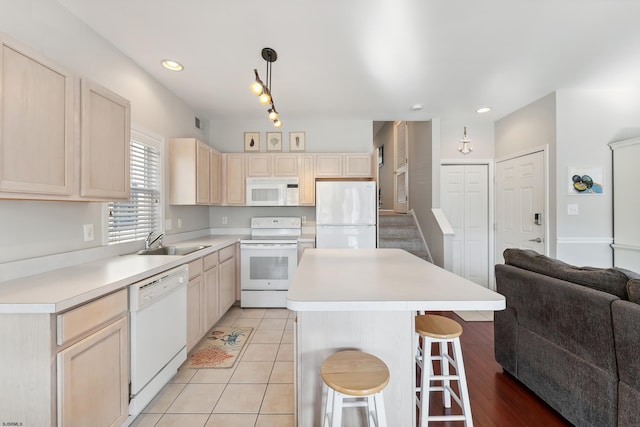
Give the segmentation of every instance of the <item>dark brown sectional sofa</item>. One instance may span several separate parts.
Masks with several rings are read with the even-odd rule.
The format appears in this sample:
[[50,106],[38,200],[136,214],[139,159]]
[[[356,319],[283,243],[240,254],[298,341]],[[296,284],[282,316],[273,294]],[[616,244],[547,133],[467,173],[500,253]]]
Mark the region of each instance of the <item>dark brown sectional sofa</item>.
[[505,371],[511,374],[576,426],[640,426],[640,275],[627,270],[612,268],[575,267],[530,250],[508,249],[504,253],[505,263],[495,266],[497,291],[506,297],[506,310],[494,312],[495,356]]

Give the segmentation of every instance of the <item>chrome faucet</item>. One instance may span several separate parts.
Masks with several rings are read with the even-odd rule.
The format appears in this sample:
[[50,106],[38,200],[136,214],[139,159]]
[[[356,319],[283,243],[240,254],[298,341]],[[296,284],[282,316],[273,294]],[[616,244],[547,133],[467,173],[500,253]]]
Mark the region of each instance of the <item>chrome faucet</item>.
[[162,245],[162,240],[164,236],[164,233],[159,233],[155,238],[151,238],[154,236],[155,232],[151,231],[148,235],[145,240],[145,250],[146,250],[150,249],[153,244],[157,241],[159,241],[159,247],[163,246]]

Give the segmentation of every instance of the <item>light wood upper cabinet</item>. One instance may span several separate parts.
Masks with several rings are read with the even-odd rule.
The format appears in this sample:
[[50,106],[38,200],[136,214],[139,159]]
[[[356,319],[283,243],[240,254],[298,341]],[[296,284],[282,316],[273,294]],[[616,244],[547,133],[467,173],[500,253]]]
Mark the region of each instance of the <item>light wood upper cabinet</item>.
[[315,176],[317,177],[338,178],[343,176],[343,156],[340,154],[315,154]]
[[210,204],[211,191],[210,166],[212,148],[195,138],[177,138],[170,141],[169,179],[170,185],[170,204],[180,205]]
[[81,85],[81,196],[86,197],[113,200],[119,199],[128,201],[130,193],[130,102],[105,88],[83,79]]
[[344,155],[344,177],[372,177],[372,154],[364,153],[365,154],[356,153],[354,154],[348,153]]
[[314,160],[314,154],[304,154],[300,156],[299,179],[299,201],[300,205],[311,206],[315,205],[315,183]]
[[279,154],[262,153],[258,154],[245,154],[246,157],[247,177],[298,177],[298,165],[299,155],[286,153]]
[[274,157],[274,176],[279,177],[298,177],[298,173],[299,167],[298,167],[300,155],[296,154],[275,154]]
[[246,188],[245,175],[245,159],[243,154],[238,154],[230,153],[228,154],[223,154],[223,168],[224,172],[223,185],[224,193],[223,200],[223,204],[230,205],[245,205],[245,192]]
[[245,155],[246,159],[246,177],[271,177],[273,169],[273,156],[269,154],[252,154],[248,155]]
[[367,178],[372,177],[372,154],[368,153],[337,153],[333,154],[315,154],[315,176],[319,178]]
[[209,204],[210,200],[210,156],[211,148],[207,145],[197,140],[196,145],[196,204]]
[[74,96],[76,80],[73,74],[23,45],[0,34],[0,97],[0,191],[25,194],[11,194],[2,197],[36,198],[36,194],[51,195],[59,199],[65,199],[77,192],[77,180],[75,174]]
[[222,200],[222,154],[212,148],[210,152],[209,177],[210,181],[210,195],[209,200],[211,204],[221,204]]
[[[299,181],[299,206],[315,206],[315,178],[372,178],[373,154],[367,153],[219,153],[214,149],[192,138],[178,138],[171,141],[170,168],[170,203],[187,205],[200,204],[245,205],[246,177],[297,177]],[[204,180],[208,171],[208,181]],[[207,200],[205,194],[210,194]]]
[[129,195],[130,102],[103,87],[84,79],[80,80],[69,71],[9,37],[0,33],[0,157],[0,198],[47,200],[127,200]]

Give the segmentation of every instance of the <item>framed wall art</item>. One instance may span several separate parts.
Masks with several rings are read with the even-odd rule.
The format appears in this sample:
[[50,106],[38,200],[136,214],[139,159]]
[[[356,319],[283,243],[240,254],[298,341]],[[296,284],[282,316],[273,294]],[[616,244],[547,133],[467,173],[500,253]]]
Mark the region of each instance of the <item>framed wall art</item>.
[[305,132],[290,132],[289,135],[290,151],[305,151]]
[[593,195],[602,194],[604,190],[604,169],[600,167],[568,167],[568,195]]
[[260,132],[244,132],[244,151],[249,151],[251,152],[260,150]]
[[267,151],[282,151],[282,132],[267,132],[266,136],[267,140],[266,139],[267,147]]

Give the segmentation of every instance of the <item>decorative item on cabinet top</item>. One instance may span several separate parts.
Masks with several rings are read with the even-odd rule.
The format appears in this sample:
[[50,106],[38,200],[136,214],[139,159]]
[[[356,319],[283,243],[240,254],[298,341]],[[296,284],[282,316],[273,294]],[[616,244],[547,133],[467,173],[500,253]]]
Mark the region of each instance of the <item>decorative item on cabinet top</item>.
[[282,151],[282,133],[280,132],[267,132],[267,151]]
[[260,151],[260,132],[244,132],[244,151],[252,152],[256,151]]
[[305,132],[290,132],[289,135],[290,151],[305,151]]

